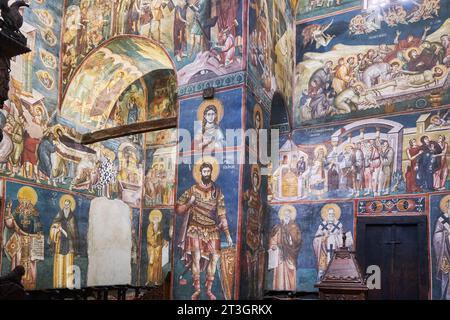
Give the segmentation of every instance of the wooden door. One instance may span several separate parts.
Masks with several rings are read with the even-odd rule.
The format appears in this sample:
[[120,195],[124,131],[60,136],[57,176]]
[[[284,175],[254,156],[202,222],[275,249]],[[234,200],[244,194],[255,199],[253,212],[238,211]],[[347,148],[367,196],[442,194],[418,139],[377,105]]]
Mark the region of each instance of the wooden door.
[[419,217],[366,217],[358,219],[357,228],[357,239],[356,248],[358,261],[364,273],[368,266],[375,265],[379,266],[381,271],[381,289],[369,290],[369,299],[375,299],[392,300],[396,299],[407,300],[428,299],[428,257],[427,234],[427,221],[425,216]]

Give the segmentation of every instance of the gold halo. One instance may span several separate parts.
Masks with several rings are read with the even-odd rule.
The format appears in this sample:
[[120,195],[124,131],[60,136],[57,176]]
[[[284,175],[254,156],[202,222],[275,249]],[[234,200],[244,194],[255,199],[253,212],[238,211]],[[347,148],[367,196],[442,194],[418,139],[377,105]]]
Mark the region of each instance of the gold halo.
[[149,222],[152,222],[156,216],[158,218],[158,222],[161,222],[162,218],[162,212],[160,210],[154,209],[156,210],[152,210],[149,214]]
[[203,115],[205,110],[208,106],[213,105],[216,107],[217,111],[217,123],[220,123],[223,117],[224,113],[224,109],[222,103],[217,99],[210,99],[212,100],[207,100],[203,102],[200,106],[198,110],[197,116],[197,120],[201,122],[203,121]]
[[318,155],[318,153],[320,150],[324,150],[324,156],[326,157],[328,153],[327,149],[324,145],[321,145],[317,146],[314,150],[314,155],[316,159]]
[[430,122],[436,121],[436,120],[440,121],[440,117],[438,115],[434,115],[430,118]]
[[296,208],[292,205],[285,205],[281,207],[278,213],[278,216],[282,221],[286,214],[286,210],[290,212],[290,217],[291,221],[295,220],[296,218],[297,212]]
[[441,76],[439,77],[435,77],[435,79],[439,80],[445,77],[448,69],[446,69],[448,68],[444,65],[439,64],[432,68],[433,72],[435,72],[435,69],[441,69],[443,71]]
[[261,119],[260,118],[261,126],[260,130],[261,129],[264,127],[264,115],[261,106],[258,104],[257,103],[254,107],[253,114],[253,123],[255,127],[256,130],[256,116],[257,112],[259,112]]
[[321,216],[323,221],[329,220],[328,219],[328,210],[330,209],[334,210],[335,214],[335,217],[336,221],[340,219],[341,215],[341,210],[339,206],[336,204],[332,203],[330,204],[326,204],[321,210]]
[[27,186],[23,187],[18,191],[17,197],[19,201],[24,200],[30,201],[34,206],[37,202],[38,198],[36,191],[31,187]]
[[389,64],[392,66],[393,63],[396,62],[398,63],[400,67],[402,67],[404,63],[399,59],[397,58],[395,58],[391,60],[390,59]]
[[62,132],[64,135],[65,133],[65,131],[63,126],[59,124],[58,124],[54,126],[53,126],[52,130],[54,135],[56,136],[54,137],[59,137],[57,133],[58,130]]
[[346,150],[351,147],[351,148],[355,149],[355,144],[351,143],[348,143],[344,145],[344,150]]
[[368,87],[365,85],[366,84],[360,81],[357,81],[353,83],[352,86],[353,87],[360,86],[364,89],[365,89]]
[[36,113],[38,110],[40,111],[42,116],[46,115],[45,114],[44,111],[44,107],[43,109],[42,105],[36,105],[35,108],[34,112]]
[[74,211],[76,207],[76,201],[72,195],[64,194],[60,199],[59,204],[61,209],[65,208],[64,207],[64,203],[66,200],[70,201],[71,205],[70,204],[71,211]]
[[422,54],[421,53],[421,52],[420,48],[416,47],[412,47],[410,48],[405,51],[404,58],[409,62],[411,60],[409,56],[410,52],[414,51],[413,50],[417,51],[418,55]]
[[257,186],[258,190],[261,184],[261,171],[259,166],[255,164],[254,163],[251,167],[251,180],[253,184],[253,174],[256,170],[257,171],[258,177],[258,184]]
[[440,208],[443,213],[447,213],[448,211],[448,203],[450,200],[450,195],[447,195],[441,199],[440,204]]
[[193,176],[196,182],[199,184],[202,182],[200,168],[203,163],[210,163],[213,167],[211,176],[211,180],[214,182],[216,181],[219,175],[220,171],[220,167],[218,161],[215,157],[209,156],[205,156],[197,161],[194,166],[193,169]]

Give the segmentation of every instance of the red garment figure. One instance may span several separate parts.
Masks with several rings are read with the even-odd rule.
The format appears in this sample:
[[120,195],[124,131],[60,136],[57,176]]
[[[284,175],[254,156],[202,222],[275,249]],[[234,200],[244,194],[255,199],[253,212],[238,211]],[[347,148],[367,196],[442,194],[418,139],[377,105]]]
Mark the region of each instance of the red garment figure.
[[407,169],[405,176],[406,180],[406,190],[408,193],[419,192],[422,190],[417,186],[416,180],[417,172],[418,169],[417,166],[418,157],[423,153],[420,146],[417,145],[416,139],[411,139],[409,142],[410,147],[407,150],[407,154],[408,158],[411,162]]

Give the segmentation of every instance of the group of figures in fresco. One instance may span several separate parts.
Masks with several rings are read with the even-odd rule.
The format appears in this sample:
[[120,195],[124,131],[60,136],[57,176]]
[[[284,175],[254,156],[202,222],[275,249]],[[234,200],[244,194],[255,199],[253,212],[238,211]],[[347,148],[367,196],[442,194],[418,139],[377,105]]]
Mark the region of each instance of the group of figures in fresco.
[[[297,78],[297,108],[296,121],[298,122],[348,114],[379,109],[386,104],[391,108],[392,103],[423,91],[422,96],[447,87],[447,82],[450,52],[450,42],[446,23],[431,33],[431,26],[424,23],[422,19],[413,19],[416,13],[421,11],[420,18],[428,19],[423,11],[432,10],[434,18],[440,14],[440,1],[426,0],[417,7],[404,24],[413,24],[415,28],[422,26],[422,35],[401,29],[386,20],[388,26],[384,28],[379,20],[380,12],[362,13],[353,17],[349,27],[350,39],[345,33],[334,31],[335,25],[344,23],[331,17],[322,24],[312,23],[300,28],[302,46],[301,50],[303,58],[299,63],[297,69],[303,76]],[[375,42],[371,41],[367,44],[356,42],[350,43],[351,35],[379,32],[379,37],[385,39]],[[320,48],[330,48],[325,53],[314,53]],[[400,4],[388,10],[405,9]],[[368,22],[372,15],[377,21]],[[313,43],[316,49],[309,49]],[[359,17],[364,23],[357,22]],[[374,28],[369,32],[365,28]],[[385,30],[390,32],[380,34]]]
[[398,31],[393,46],[384,44],[366,51],[338,58],[337,62],[330,60],[326,62],[323,67],[314,71],[309,79],[307,87],[303,92],[300,102],[305,118],[314,119],[380,107],[377,98],[400,94],[404,91],[433,87],[439,84],[447,77],[450,52],[450,42],[447,34],[441,36],[439,42],[425,40],[428,28],[426,28],[421,39],[410,35],[400,40],[401,33]]
[[342,222],[340,221],[341,213],[341,208],[336,204],[331,203],[323,206],[320,211],[321,221],[315,234],[308,235],[308,238],[302,234],[306,226],[302,228],[298,223],[296,206],[290,205],[285,205],[280,208],[278,212],[279,222],[273,225],[270,237],[268,254],[269,258],[268,267],[272,271],[273,279],[271,285],[272,290],[287,291],[296,291],[298,278],[297,273],[299,257],[309,244],[312,248],[315,259],[315,269],[317,272],[317,281],[320,281],[326,270],[335,250],[343,246],[343,233],[347,236],[346,246],[352,249],[353,243],[352,233],[344,229]]
[[381,22],[383,21],[390,27],[395,27],[402,24],[406,25],[408,24],[439,17],[439,12],[441,8],[441,0],[424,0],[421,2],[415,2],[415,7],[409,9],[400,4],[391,4],[387,6],[377,6],[376,4],[372,5],[369,2],[368,9],[368,13],[357,15],[351,19],[349,28],[351,33],[356,35],[361,34],[367,34],[379,30],[381,27]]
[[[155,204],[173,204],[174,159],[170,162],[164,161],[144,164],[144,152],[141,146],[143,135],[135,135],[112,144],[98,143],[87,146],[78,143],[81,134],[69,126],[58,124],[47,114],[46,107],[43,102],[32,105],[28,104],[21,86],[14,83],[10,101],[6,104],[0,116],[4,137],[0,144],[0,170],[4,175],[15,178],[19,178],[96,195],[109,197],[118,196],[128,203],[137,206],[137,199],[127,191],[141,190],[144,184],[145,194],[156,200]],[[164,81],[171,78],[163,73],[158,82],[151,86],[154,96],[147,106],[144,89],[148,88],[139,81],[129,87],[121,96],[112,110],[107,126],[128,124],[143,121],[146,114],[152,117],[159,118],[168,115],[167,105],[172,105],[167,94],[168,90]],[[150,177],[160,177],[150,182]],[[144,177],[144,168],[148,174]]]
[[66,85],[76,68],[87,55],[91,51],[107,40],[116,36],[127,34],[141,35],[162,44],[172,51],[175,61],[183,66],[197,58],[199,63],[210,63],[220,69],[235,68],[240,64],[239,49],[242,45],[238,28],[240,24],[238,14],[238,0],[214,2],[210,0],[191,1],[185,0],[119,0],[115,1],[95,0],[81,0],[79,4],[73,2],[68,4],[67,11],[64,21],[63,52],[65,52],[63,59],[63,76]]
[[[85,285],[87,275],[84,272],[87,261],[86,243],[88,239],[86,224],[89,208],[89,200],[67,194],[62,194],[52,191],[46,191],[29,186],[18,185],[8,182],[7,186],[14,189],[18,188],[17,195],[7,190],[7,203],[5,207],[3,241],[4,245],[2,249],[3,258],[2,267],[3,272],[8,272],[7,268],[13,269],[18,265],[24,266],[25,270],[23,282],[26,289],[37,289],[47,286],[58,288],[72,288],[75,284]],[[164,282],[165,273],[170,262],[170,245],[172,237],[172,221],[170,212],[164,209],[144,210],[143,224],[139,224],[139,210],[130,209],[131,233],[132,246],[131,250],[132,282],[138,285],[137,272],[138,257],[140,257],[141,273],[141,285],[160,285]],[[49,202],[50,197],[59,207],[54,213],[42,211],[42,203]],[[144,231],[141,250],[145,250],[146,255],[139,255],[139,227]],[[52,263],[43,262],[51,259]]]
[[[49,230],[44,230],[41,221],[40,213],[36,207],[38,196],[35,190],[31,187],[25,186],[19,190],[17,196],[18,203],[13,209],[12,200],[9,200],[5,210],[5,242],[4,251],[11,262],[11,270],[18,265],[24,266],[25,272],[23,283],[26,289],[35,289],[37,280],[37,267],[38,261],[44,261],[44,243],[47,239],[53,253],[53,287],[58,288],[67,287],[74,283],[73,274],[74,257],[79,254],[79,235],[76,214],[76,201],[72,195],[63,195],[59,201],[60,210],[56,214],[53,219]],[[44,240],[44,232],[49,238]]]
[[[447,189],[449,159],[448,140],[447,109],[439,112],[423,114],[428,123],[426,129],[420,132],[416,128],[406,129],[404,124],[381,119],[365,122],[365,128],[360,127],[364,122],[355,122],[355,127],[332,128],[336,131],[330,142],[324,134],[322,144],[303,144],[295,145],[290,139],[285,145],[286,151],[281,150],[279,167],[275,169],[272,178],[271,191],[273,199],[287,199],[294,200],[315,198],[344,197],[367,197],[388,195],[392,193],[412,193],[442,191]],[[381,126],[397,126],[397,132],[392,135],[381,130]],[[348,130],[357,131],[355,136],[342,137],[336,141],[337,135]],[[420,122],[416,122],[415,126],[420,126]],[[419,121],[420,114],[416,114]]]
[[249,49],[249,69],[252,74],[257,77],[258,86],[260,86],[268,96],[272,96],[276,90],[280,90],[287,98],[290,94],[292,87],[289,78],[293,71],[294,41],[293,34],[288,26],[288,16],[286,13],[287,1],[281,0],[274,1],[260,0],[252,0],[249,4],[250,14],[256,17],[250,20]]

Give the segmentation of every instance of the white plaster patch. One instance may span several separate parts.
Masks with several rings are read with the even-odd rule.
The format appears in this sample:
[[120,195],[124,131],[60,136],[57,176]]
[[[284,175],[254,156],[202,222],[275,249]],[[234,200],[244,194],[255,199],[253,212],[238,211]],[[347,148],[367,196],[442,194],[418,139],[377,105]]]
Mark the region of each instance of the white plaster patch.
[[110,200],[106,198],[97,198],[91,201],[89,216],[88,243],[88,256],[89,260],[87,286],[131,284],[131,261],[132,241],[131,228],[130,207],[120,200]]

